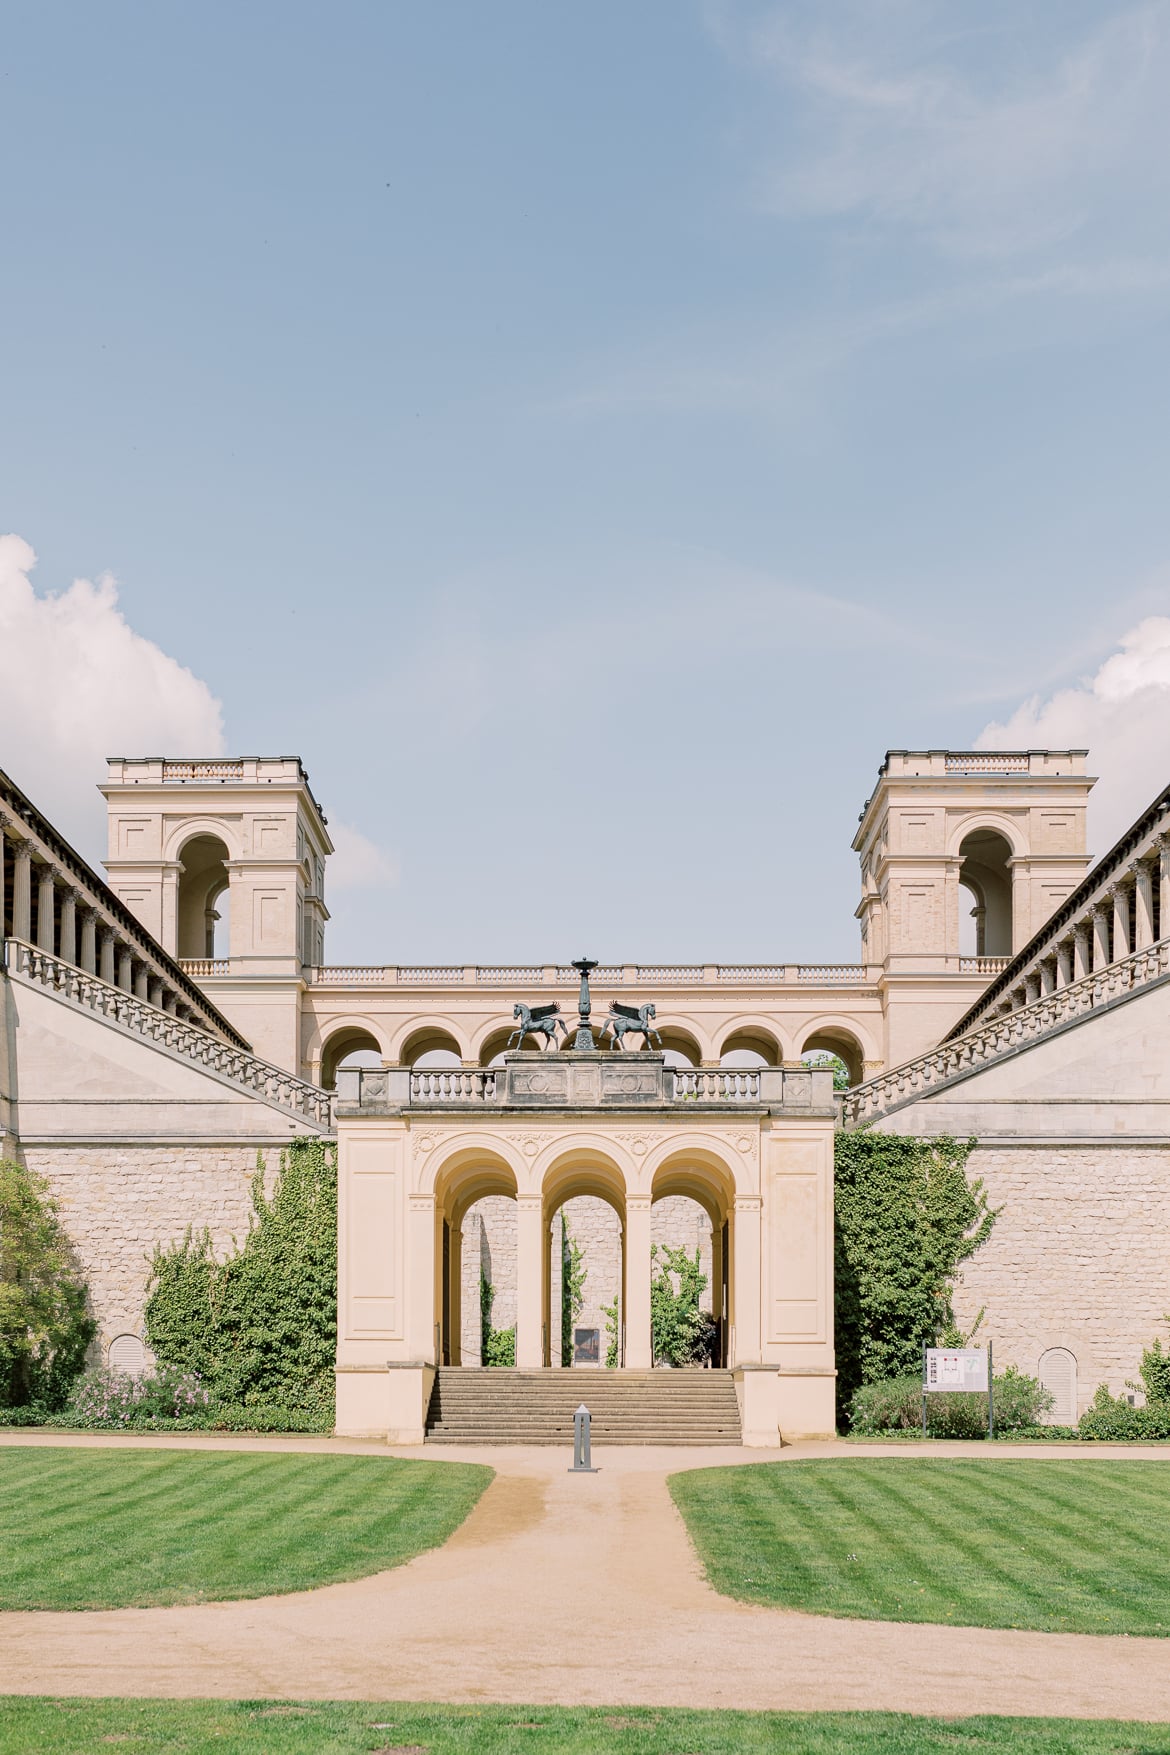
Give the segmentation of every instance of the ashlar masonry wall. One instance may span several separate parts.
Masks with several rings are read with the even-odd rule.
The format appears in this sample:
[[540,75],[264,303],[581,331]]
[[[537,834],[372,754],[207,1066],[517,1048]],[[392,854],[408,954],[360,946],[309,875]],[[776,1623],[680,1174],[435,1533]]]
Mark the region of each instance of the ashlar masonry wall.
[[991,1206],[1001,1209],[990,1239],[964,1267],[954,1298],[959,1326],[968,1330],[982,1307],[987,1310],[980,1336],[993,1339],[997,1366],[1010,1363],[1035,1376],[1048,1349],[1067,1348],[1076,1360],[1077,1407],[1083,1412],[1101,1382],[1118,1395],[1137,1377],[1142,1350],[1157,1335],[1167,1339],[1166,1313],[1170,1310],[1170,1145],[1092,1143],[987,1144],[973,1150],[968,1172],[984,1180]]
[[[93,1354],[105,1363],[111,1343],[121,1334],[144,1338],[143,1315],[150,1261],[156,1247],[181,1239],[189,1226],[197,1231],[207,1226],[217,1253],[226,1254],[246,1236],[253,1211],[249,1188],[257,1165],[256,1146],[220,1144],[77,1144],[30,1145],[22,1154],[29,1168],[46,1178],[60,1205],[62,1221],[89,1287],[92,1312],[99,1326]],[[266,1188],[270,1188],[279,1165],[279,1148],[265,1149]]]

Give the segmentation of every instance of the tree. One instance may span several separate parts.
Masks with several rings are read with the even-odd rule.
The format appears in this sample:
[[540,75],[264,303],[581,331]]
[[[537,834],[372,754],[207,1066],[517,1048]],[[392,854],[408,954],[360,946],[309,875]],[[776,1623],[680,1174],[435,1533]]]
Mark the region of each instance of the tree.
[[969,1181],[965,1166],[975,1140],[960,1143],[951,1138],[921,1139],[862,1131],[837,1134],[835,1153],[835,1284],[838,1408],[845,1412],[858,1386],[911,1373],[920,1368],[921,1350],[953,1326],[952,1295],[955,1271],[984,1243],[996,1220],[980,1180]]
[[97,1327],[87,1312],[87,1288],[74,1267],[69,1245],[59,1221],[57,1205],[44,1179],[13,1161],[0,1161],[0,1405],[13,1407],[39,1403],[53,1410],[63,1405],[74,1380],[80,1373]]

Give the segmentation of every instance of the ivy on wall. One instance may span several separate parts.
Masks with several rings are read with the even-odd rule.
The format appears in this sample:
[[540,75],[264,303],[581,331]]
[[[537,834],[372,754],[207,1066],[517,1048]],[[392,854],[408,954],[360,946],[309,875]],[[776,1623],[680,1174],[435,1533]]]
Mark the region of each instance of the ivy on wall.
[[277,1406],[331,1418],[334,1401],[337,1277],[337,1146],[307,1138],[284,1147],[271,1198],[264,1196],[264,1163],[259,1153],[251,1190],[255,1218],[244,1242],[227,1260],[217,1261],[208,1232],[188,1232],[180,1243],[154,1252],[145,1315],[148,1341],[159,1362],[197,1373],[218,1399],[229,1404]]
[[692,1257],[685,1248],[653,1245],[651,1251],[651,1326],[654,1363],[665,1363],[677,1368],[699,1363],[710,1356],[713,1321],[700,1310],[700,1300],[708,1282],[700,1267],[700,1251],[697,1246]]
[[947,1136],[923,1140],[862,1130],[835,1136],[835,1303],[838,1409],[843,1418],[858,1387],[920,1371],[921,1350],[954,1328],[952,1297],[955,1272],[988,1238],[996,1218],[980,1180],[970,1180],[965,1166],[976,1141],[959,1142]]
[[561,1249],[562,1267],[561,1290],[561,1366],[568,1369],[573,1363],[573,1325],[584,1309],[584,1286],[588,1275],[584,1250],[572,1237],[562,1210],[561,1219]]
[[492,1324],[491,1317],[495,1294],[495,1289],[484,1273],[481,1265],[480,1276],[481,1359],[483,1367],[497,1367],[512,1368],[515,1364],[516,1325],[506,1329],[496,1329]]
[[50,1412],[64,1405],[97,1328],[87,1311],[87,1289],[72,1260],[70,1248],[58,1217],[58,1208],[46,1180],[13,1161],[0,1161],[0,1408],[27,1407],[35,1403]]

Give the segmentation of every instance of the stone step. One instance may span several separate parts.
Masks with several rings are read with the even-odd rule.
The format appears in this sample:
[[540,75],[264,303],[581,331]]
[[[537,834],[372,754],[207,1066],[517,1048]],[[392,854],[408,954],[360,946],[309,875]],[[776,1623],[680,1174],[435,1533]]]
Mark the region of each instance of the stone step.
[[572,1444],[574,1412],[582,1402],[590,1409],[592,1441],[601,1444],[738,1444],[742,1438],[733,1378],[729,1371],[582,1371],[444,1367],[437,1372],[427,1422],[427,1442],[444,1443]]

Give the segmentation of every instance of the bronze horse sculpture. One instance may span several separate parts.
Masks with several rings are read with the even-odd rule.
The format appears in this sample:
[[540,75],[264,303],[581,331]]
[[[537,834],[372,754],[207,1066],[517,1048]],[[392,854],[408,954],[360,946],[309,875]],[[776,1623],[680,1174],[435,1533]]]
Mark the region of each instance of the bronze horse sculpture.
[[509,1037],[507,1048],[522,1045],[525,1037],[530,1034],[543,1036],[545,1051],[556,1042],[556,1032],[558,1027],[563,1035],[568,1033],[567,1025],[559,1015],[560,1008],[557,1002],[531,1007],[522,1001],[514,1005],[513,1017],[520,1021]]
[[650,1021],[657,1015],[654,1003],[646,1003],[640,1007],[630,1006],[617,1001],[610,1001],[610,1014],[602,1028],[602,1034],[607,1030],[612,1032],[612,1048],[618,1051],[623,1045],[625,1036],[631,1032],[643,1034],[645,1049],[650,1047],[652,1038],[656,1039],[661,1048],[661,1037]]

